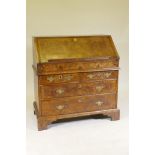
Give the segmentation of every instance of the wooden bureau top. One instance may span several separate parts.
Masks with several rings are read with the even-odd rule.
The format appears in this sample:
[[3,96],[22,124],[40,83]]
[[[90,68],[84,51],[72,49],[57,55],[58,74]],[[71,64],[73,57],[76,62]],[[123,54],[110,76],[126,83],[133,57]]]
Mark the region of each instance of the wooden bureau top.
[[59,37],[34,37],[34,43],[35,51],[34,49],[36,60],[39,63],[47,62],[55,60],[65,59],[69,59],[94,58],[101,58],[106,59],[115,58],[119,58],[118,54],[111,37],[110,35],[103,35],[99,36],[79,36]]

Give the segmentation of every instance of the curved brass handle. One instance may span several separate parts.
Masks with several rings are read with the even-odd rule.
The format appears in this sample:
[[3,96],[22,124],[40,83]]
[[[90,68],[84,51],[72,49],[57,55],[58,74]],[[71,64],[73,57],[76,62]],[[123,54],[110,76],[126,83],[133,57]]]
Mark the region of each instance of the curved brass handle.
[[102,101],[98,101],[94,104],[98,104],[96,105],[100,106],[105,103]]
[[105,73],[104,72],[104,76],[107,78],[113,73],[107,73],[109,72]]
[[58,105],[55,107],[59,110],[65,109],[63,108],[66,106],[63,105]]
[[109,78],[107,77],[111,76],[112,73],[110,72],[103,73],[102,71],[102,73],[90,74],[89,74],[86,76],[90,79],[92,79],[96,76],[100,77],[101,78]]
[[59,94],[63,94],[64,93],[64,89],[60,88],[56,90],[56,93]]
[[51,82],[55,79],[54,78],[53,76],[49,76],[48,78],[47,76],[47,80],[50,82]]
[[71,75],[57,75],[55,76],[48,76],[47,79],[50,83],[51,82],[55,80],[61,80],[68,81],[72,79],[74,77]]
[[100,92],[100,90],[101,92],[104,87],[105,86],[96,86],[96,90]]
[[88,74],[87,76],[89,79],[93,79],[94,77],[94,75],[92,74]]

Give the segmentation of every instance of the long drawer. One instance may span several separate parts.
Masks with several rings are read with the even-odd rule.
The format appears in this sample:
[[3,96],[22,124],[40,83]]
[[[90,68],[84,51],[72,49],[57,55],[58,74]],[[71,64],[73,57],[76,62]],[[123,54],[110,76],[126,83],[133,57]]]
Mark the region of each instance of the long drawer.
[[46,99],[57,98],[64,97],[77,96],[90,95],[101,94],[108,93],[112,93],[117,91],[117,80],[103,80],[105,81],[100,81],[89,83],[90,82],[81,83],[75,82],[77,83],[67,83],[51,85],[41,85],[40,88],[40,96],[42,100]]
[[53,84],[58,83],[71,82],[82,81],[80,82],[87,81],[93,81],[108,79],[117,79],[118,77],[118,71],[103,71],[101,72],[90,72],[78,73],[62,74],[45,75],[39,76],[39,83],[42,84]]
[[97,95],[89,96],[75,97],[59,98],[60,99],[45,100],[41,101],[42,109],[42,115],[59,115],[75,113],[85,112],[101,110],[111,109],[116,108],[116,94],[106,94],[104,95]]
[[99,71],[105,69],[113,68],[117,68],[119,64],[118,59],[108,60],[102,60],[80,61],[75,61],[75,59],[68,62],[63,62],[59,60],[59,63],[58,61],[56,62],[53,61],[46,63],[39,64],[37,67],[37,74],[40,75],[45,75],[61,73],[71,73],[93,71]]

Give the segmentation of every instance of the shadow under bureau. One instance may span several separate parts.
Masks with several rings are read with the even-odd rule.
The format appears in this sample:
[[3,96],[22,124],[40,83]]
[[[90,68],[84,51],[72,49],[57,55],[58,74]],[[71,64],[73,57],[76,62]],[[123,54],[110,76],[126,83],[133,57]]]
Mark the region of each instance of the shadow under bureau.
[[119,108],[117,110],[118,79],[119,67],[119,57],[113,42],[111,36],[107,35],[102,35],[98,36],[79,36],[57,37],[33,37],[33,56],[34,82],[35,90],[34,113],[36,114],[38,123],[38,130],[47,129],[47,125],[59,119],[70,118],[74,117],[101,114],[111,117],[111,120],[118,120],[120,116]]

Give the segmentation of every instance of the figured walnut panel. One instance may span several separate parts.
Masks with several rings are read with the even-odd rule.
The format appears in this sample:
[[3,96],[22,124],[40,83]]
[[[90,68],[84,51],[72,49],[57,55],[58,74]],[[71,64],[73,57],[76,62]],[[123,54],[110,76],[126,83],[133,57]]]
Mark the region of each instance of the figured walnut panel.
[[44,85],[40,86],[40,97],[42,100],[46,99],[59,98],[73,96],[79,96],[95,94],[112,93],[117,91],[117,80],[104,80],[106,81],[101,81],[89,83],[85,82],[86,83],[66,83],[62,84],[48,85]]
[[91,72],[87,73],[87,72],[82,73],[78,73],[64,74],[57,74],[43,75],[39,76],[39,83],[42,84],[51,84],[60,83],[75,82],[92,81],[102,80],[107,79],[117,79],[118,77],[118,71],[106,71],[102,72],[98,71],[99,72]]
[[59,119],[66,118],[91,115],[100,114],[106,115],[112,118],[112,120],[118,120],[120,116],[119,108],[117,109],[118,78],[119,62],[119,57],[116,49],[112,40],[111,36],[73,36],[69,37],[34,37],[34,63],[33,67],[36,74],[35,77],[35,92],[36,102],[34,102],[34,107],[38,122],[38,130],[42,130],[47,128],[48,124]]
[[116,108],[116,102],[115,97],[116,99],[116,94],[108,94],[104,95],[87,96],[77,97],[72,97],[68,98],[47,100],[41,101],[43,106],[42,107],[42,115],[59,115],[77,113],[90,111],[94,111],[103,110]]
[[35,44],[37,48],[37,52],[39,56],[39,58],[38,56],[39,62],[48,62],[48,60],[60,59],[77,58],[81,58],[108,57],[118,57],[118,55],[113,43],[111,36],[81,36],[73,37],[75,36],[71,36],[69,37],[36,37],[35,40]]
[[107,67],[107,69],[111,68],[115,68],[118,67],[118,60],[113,60],[115,61],[100,61],[84,62],[79,62],[81,61],[75,62],[70,62],[62,63],[64,62],[56,63],[48,63],[38,64],[38,74],[41,75],[53,74],[66,73],[79,72],[90,71],[94,71],[105,70]]
[[80,81],[95,81],[99,80],[112,79],[117,79],[118,77],[118,71],[100,71],[96,72],[91,72],[87,73],[89,72],[83,73],[79,73],[80,79]]

